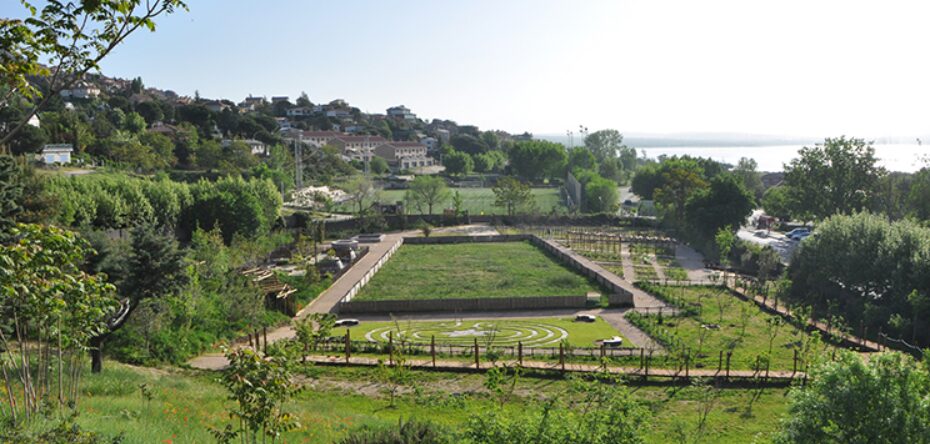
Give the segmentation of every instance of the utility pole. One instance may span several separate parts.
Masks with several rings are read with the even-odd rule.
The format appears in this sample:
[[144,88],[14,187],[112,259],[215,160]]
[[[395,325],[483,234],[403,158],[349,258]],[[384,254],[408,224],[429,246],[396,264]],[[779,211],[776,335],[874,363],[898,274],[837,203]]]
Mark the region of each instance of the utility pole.
[[295,185],[298,191],[303,188],[303,155],[302,150],[303,146],[302,141],[302,133],[300,133],[296,141],[295,150]]

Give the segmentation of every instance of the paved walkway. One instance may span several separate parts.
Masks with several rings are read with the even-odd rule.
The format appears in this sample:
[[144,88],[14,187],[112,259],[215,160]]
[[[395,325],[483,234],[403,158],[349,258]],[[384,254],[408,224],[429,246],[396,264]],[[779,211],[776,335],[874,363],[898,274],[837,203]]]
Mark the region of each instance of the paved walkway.
[[705,281],[709,280],[709,275],[713,272],[704,268],[704,260],[703,256],[692,248],[686,245],[678,244],[676,247],[676,259],[680,266],[686,270],[689,280],[694,281]]
[[635,270],[632,263],[632,255],[630,249],[630,244],[626,242],[621,242],[621,257],[624,275],[624,279],[625,279],[633,283],[636,279]]

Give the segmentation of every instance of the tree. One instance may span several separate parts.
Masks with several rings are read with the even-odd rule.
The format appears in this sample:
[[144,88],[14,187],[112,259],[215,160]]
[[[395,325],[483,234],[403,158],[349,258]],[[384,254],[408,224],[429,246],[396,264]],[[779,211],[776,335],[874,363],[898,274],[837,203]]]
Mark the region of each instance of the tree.
[[20,197],[22,196],[23,188],[19,178],[19,169],[15,161],[12,157],[5,155],[0,155],[0,243],[5,242],[11,228],[13,227],[15,218],[22,209],[19,203]]
[[282,353],[269,353],[269,356],[262,356],[248,348],[226,351],[229,366],[223,371],[221,382],[229,392],[229,399],[236,402],[236,407],[229,414],[240,421],[238,428],[229,425],[223,430],[210,429],[219,442],[225,443],[244,442],[252,444],[265,443],[267,438],[271,438],[272,443],[276,442],[282,433],[300,426],[295,416],[284,410],[284,405],[302,389],[293,383],[294,366],[289,357]]
[[796,194],[793,216],[805,220],[822,220],[834,214],[849,214],[866,209],[876,191],[879,179],[885,174],[885,170],[877,165],[877,159],[871,142],[867,143],[862,139],[848,138],[844,136],[837,139],[826,138],[824,144],[819,144],[812,148],[804,147],[799,152],[800,157],[793,160],[785,166],[785,181]]
[[474,169],[474,163],[472,157],[466,153],[458,151],[454,151],[443,156],[443,164],[446,168],[446,173],[453,175],[467,175]]
[[387,174],[390,170],[389,165],[385,159],[377,156],[373,156],[370,161],[369,165],[371,172],[377,175]]
[[585,147],[576,147],[569,151],[568,156],[568,171],[574,171],[575,169],[592,170],[597,170],[598,162],[591,150]]
[[731,229],[725,227],[717,230],[714,240],[718,251],[720,265],[721,264],[724,268],[724,285],[726,285],[726,267],[728,267],[730,262],[729,257],[732,250],[736,242],[736,237],[734,233]]
[[131,112],[126,114],[123,122],[123,129],[133,134],[138,134],[146,129],[146,122],[144,118],[139,114],[135,112]]
[[926,167],[914,174],[910,189],[907,196],[907,207],[910,214],[922,220],[930,220],[930,168]]
[[[7,353],[17,353],[17,359],[0,359],[0,376],[4,384],[4,391],[10,395],[1,402],[8,402],[10,418],[15,422],[21,414],[25,421],[38,416],[41,408],[57,406],[59,413],[68,404],[76,406],[79,393],[80,361],[88,346],[88,339],[106,329],[106,322],[118,305],[113,295],[113,286],[107,283],[105,276],[87,274],[79,268],[88,252],[87,243],[72,232],[52,227],[20,224],[10,230],[17,242],[0,245],[0,310],[4,315],[0,321],[0,347]],[[13,397],[18,392],[22,397]]]
[[584,140],[585,145],[599,161],[611,158],[617,157],[619,152],[626,147],[623,144],[623,136],[619,131],[612,129],[606,129],[593,132],[587,135]]
[[761,175],[757,170],[758,164],[754,159],[743,157],[738,162],[732,173],[739,178],[746,190],[752,193],[756,199],[762,199],[765,189],[761,179]]
[[[5,91],[0,97],[0,108],[8,106],[11,100],[19,97],[32,100],[34,104],[21,120],[0,138],[0,146],[7,144],[15,134],[21,130],[38,110],[42,109],[62,90],[81,80],[88,71],[99,69],[99,63],[130,35],[142,27],[154,31],[156,18],[187,6],[180,0],[162,0],[147,2],[140,0],[96,0],[77,2],[48,2],[38,9],[29,2],[22,2],[29,16],[27,20],[0,20],[0,53],[4,53],[4,68],[0,73],[0,85]],[[28,79],[37,76],[46,76],[47,83],[42,94]]]
[[703,176],[704,169],[696,162],[689,159],[676,159],[662,162],[661,182],[662,186],[654,192],[655,201],[661,205],[663,209],[671,214],[675,223],[681,226],[684,220],[685,204],[694,192],[708,186]]
[[525,207],[531,204],[533,198],[530,187],[526,184],[513,177],[501,177],[492,188],[492,191],[495,196],[494,206],[505,208],[508,216],[514,216],[521,207]]
[[562,177],[565,172],[565,168],[568,157],[564,145],[545,141],[534,140],[517,142],[510,150],[509,154],[510,165],[516,175],[528,181],[538,181],[548,178]]
[[793,202],[794,196],[793,190],[789,187],[784,185],[769,188],[764,194],[762,200],[762,206],[765,212],[769,215],[777,217],[783,220],[790,220],[792,208],[796,204]]
[[611,213],[615,213],[618,208],[619,194],[617,187],[616,182],[597,176],[585,183],[584,192],[584,200],[586,208],[589,212],[600,213],[598,212]]
[[349,182],[346,186],[346,191],[348,195],[348,201],[352,203],[356,206],[356,214],[361,215],[367,206],[371,205],[378,195],[379,190],[370,179],[363,177],[356,177]]
[[157,102],[151,101],[145,101],[136,105],[136,112],[144,118],[145,121],[149,126],[164,119],[164,112],[161,106]]
[[15,155],[29,155],[38,153],[47,142],[47,138],[46,133],[43,129],[28,125],[18,132],[10,141],[10,145],[11,153]]
[[709,237],[722,228],[733,230],[738,229],[752,212],[754,205],[754,198],[744,187],[736,176],[725,174],[713,178],[709,187],[695,191],[688,199],[685,205],[685,213],[688,221],[697,231],[705,236]]
[[122,308],[118,316],[109,320],[106,331],[93,337],[91,341],[92,372],[98,373],[102,370],[104,346],[105,340],[115,331],[122,328],[143,301],[160,298],[179,291],[187,284],[189,277],[186,271],[185,252],[179,248],[176,240],[171,236],[159,233],[154,227],[142,225],[132,231],[132,251],[128,259],[127,269],[128,275],[118,291],[123,297]]
[[483,153],[489,150],[488,146],[481,138],[468,134],[459,133],[451,137],[449,142],[454,147],[456,151],[471,155],[475,155]]
[[432,214],[434,205],[440,205],[449,200],[451,195],[444,180],[437,176],[428,176],[422,175],[416,177],[411,183],[407,193],[407,200],[413,204],[422,215],[424,205],[427,210],[427,214]]
[[854,352],[839,351],[835,360],[826,360],[810,369],[808,383],[791,389],[788,417],[783,421],[774,441],[779,444],[798,443],[924,443],[930,442],[930,378],[927,366],[897,352],[871,355],[867,362]]

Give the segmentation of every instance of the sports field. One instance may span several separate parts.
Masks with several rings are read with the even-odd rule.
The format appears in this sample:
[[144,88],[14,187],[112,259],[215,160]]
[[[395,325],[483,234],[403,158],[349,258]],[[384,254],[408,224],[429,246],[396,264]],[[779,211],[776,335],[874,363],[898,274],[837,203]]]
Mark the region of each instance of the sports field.
[[413,300],[461,298],[487,298],[543,296],[578,296],[600,291],[597,285],[550,257],[540,249],[527,242],[503,242],[499,243],[472,243],[437,245],[403,245],[360,292],[355,300]]
[[[463,210],[467,210],[471,215],[492,214],[503,214],[507,212],[503,207],[494,207],[495,197],[491,188],[452,188],[451,192],[459,192],[463,200]],[[531,191],[538,209],[541,213],[549,213],[553,207],[563,208],[559,188],[533,188]],[[406,190],[383,190],[379,200],[384,203],[392,203],[404,200]],[[452,207],[451,197],[450,200],[433,208],[435,213],[441,213],[442,208]],[[344,204],[339,206],[339,211],[353,211],[350,205]]]
[[[373,342],[387,342],[390,333],[396,341],[406,341],[414,343],[428,344],[434,336],[437,344],[472,345],[475,339],[483,346],[489,343],[494,346],[515,346],[520,342],[526,347],[557,347],[560,342],[565,341],[571,346],[582,347],[594,347],[598,345],[597,341],[622,335],[600,317],[594,322],[576,322],[571,318],[540,318],[538,319],[468,319],[444,321],[428,321],[364,322],[353,328],[351,334],[356,339],[363,339]],[[632,347],[628,340],[624,339],[623,347]]]

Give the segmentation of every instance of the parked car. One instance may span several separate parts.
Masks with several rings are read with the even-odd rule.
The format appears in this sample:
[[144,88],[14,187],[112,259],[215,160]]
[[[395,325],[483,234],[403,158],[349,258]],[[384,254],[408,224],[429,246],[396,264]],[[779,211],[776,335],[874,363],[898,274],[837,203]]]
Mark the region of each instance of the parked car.
[[359,325],[360,321],[357,319],[340,319],[335,322],[335,326],[338,327],[347,327]]
[[618,347],[622,346],[623,340],[623,338],[618,336],[614,336],[614,337],[608,339],[604,339],[600,342],[606,347]]
[[810,235],[811,233],[810,229],[802,227],[803,228],[796,228],[786,233],[786,237],[792,240],[798,241]]
[[596,320],[596,316],[592,315],[584,314],[580,314],[575,317],[575,322],[595,322]]

